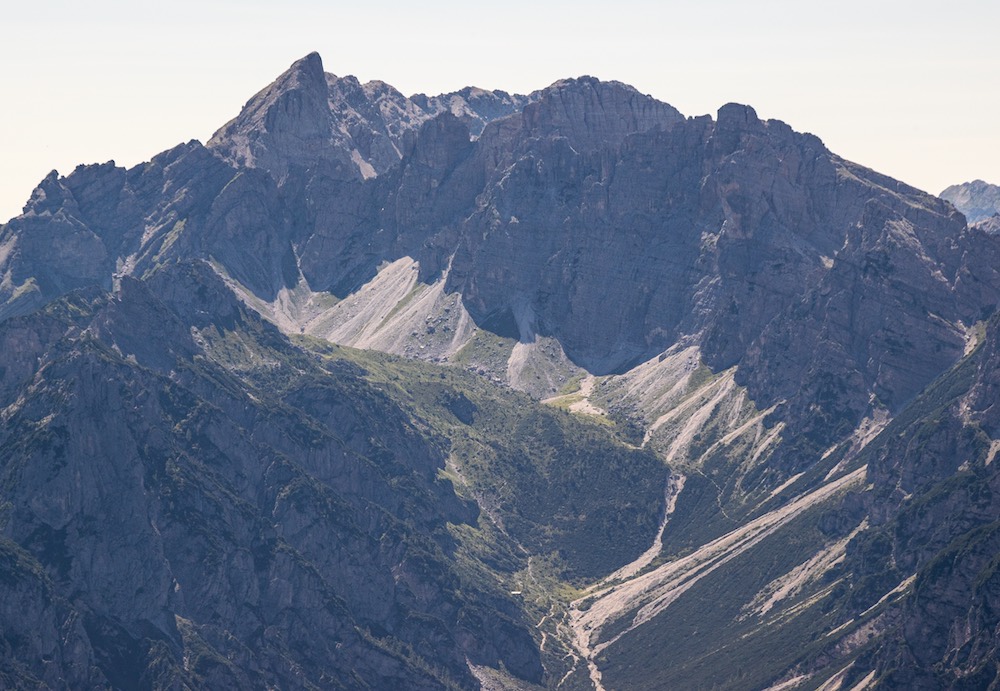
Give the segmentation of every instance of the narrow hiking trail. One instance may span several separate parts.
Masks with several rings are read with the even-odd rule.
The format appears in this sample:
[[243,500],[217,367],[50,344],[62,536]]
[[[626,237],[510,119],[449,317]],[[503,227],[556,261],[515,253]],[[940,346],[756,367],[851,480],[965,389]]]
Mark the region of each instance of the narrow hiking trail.
[[591,397],[598,380],[596,376],[588,373],[580,381],[578,389],[569,393],[556,395],[542,400],[541,403],[551,405],[562,406],[571,412],[586,415],[601,417],[607,416],[607,411],[592,402]]

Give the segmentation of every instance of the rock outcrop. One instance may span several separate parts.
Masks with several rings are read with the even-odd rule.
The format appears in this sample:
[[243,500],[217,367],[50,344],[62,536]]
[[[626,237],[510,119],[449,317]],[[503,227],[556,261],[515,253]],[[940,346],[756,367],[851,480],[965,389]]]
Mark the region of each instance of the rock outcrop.
[[972,224],[972,227],[976,228],[990,235],[996,235],[1000,234],[1000,214],[994,214],[994,215]]

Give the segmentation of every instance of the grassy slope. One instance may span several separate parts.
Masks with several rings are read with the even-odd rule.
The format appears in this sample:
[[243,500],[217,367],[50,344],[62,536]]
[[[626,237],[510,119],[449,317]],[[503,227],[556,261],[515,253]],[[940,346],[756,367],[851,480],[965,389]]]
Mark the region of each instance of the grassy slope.
[[494,526],[532,555],[558,555],[561,577],[571,581],[598,578],[639,555],[651,542],[663,509],[663,489],[668,469],[650,452],[635,450],[618,441],[608,428],[567,412],[538,404],[526,396],[467,372],[373,352],[338,347],[306,337],[296,339],[299,344],[324,355],[330,362],[349,361],[362,367],[369,379],[410,412],[415,425],[447,451],[449,458],[447,471],[460,494],[476,499]]

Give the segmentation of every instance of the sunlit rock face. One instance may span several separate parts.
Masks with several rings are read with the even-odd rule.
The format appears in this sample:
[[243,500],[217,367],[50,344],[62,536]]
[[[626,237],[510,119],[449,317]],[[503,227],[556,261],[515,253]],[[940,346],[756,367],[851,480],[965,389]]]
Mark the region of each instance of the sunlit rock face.
[[979,180],[950,186],[940,193],[940,197],[952,203],[961,212],[965,215],[970,223],[975,223],[989,219],[1000,214],[1000,186]]

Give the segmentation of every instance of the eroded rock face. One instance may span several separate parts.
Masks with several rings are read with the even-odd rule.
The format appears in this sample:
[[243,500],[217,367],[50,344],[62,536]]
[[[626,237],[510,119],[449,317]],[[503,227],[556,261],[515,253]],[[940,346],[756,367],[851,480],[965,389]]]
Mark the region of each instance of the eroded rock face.
[[994,317],[986,328],[984,340],[968,358],[932,385],[890,425],[872,448],[867,474],[873,488],[864,498],[872,528],[850,544],[846,564],[850,583],[847,615],[859,614],[900,583],[912,578],[912,589],[889,616],[876,645],[858,661],[856,678],[873,669],[885,688],[987,688],[996,683],[998,672],[996,660],[997,622],[1000,618],[1000,581],[995,564],[1000,535],[995,518],[1000,514],[1000,469],[995,458],[1000,447],[1000,411],[996,404],[1000,388],[1000,322]]
[[2,538],[0,546],[0,613],[3,617],[3,643],[0,649],[0,683],[9,688],[25,688],[41,684],[48,688],[74,686],[82,688],[106,686],[109,682],[105,674],[93,666],[94,655],[79,613],[57,594],[56,589],[44,573],[42,565],[16,543]]
[[[0,236],[4,266],[0,293],[5,299],[0,314],[5,317],[29,312],[44,304],[53,296],[87,285],[98,284],[108,285],[109,272],[113,267],[113,260],[100,238],[89,225],[88,205],[81,205],[76,199],[70,186],[53,171],[47,176],[33,193],[22,215],[4,228]],[[95,182],[99,190],[93,190],[100,201],[96,223],[114,219],[121,171],[105,167],[79,169],[73,186],[84,193],[92,191],[88,183]]]
[[[481,199],[481,209],[468,221],[449,281],[481,324],[529,304],[539,332],[556,335],[572,359],[597,373],[620,370],[683,339],[701,341],[705,360],[716,371],[738,364],[738,379],[763,406],[787,400],[787,412],[820,447],[854,426],[872,408],[871,392],[879,405],[895,411],[963,352],[965,328],[997,305],[996,242],[966,228],[962,218],[943,202],[831,155],[814,136],[796,134],[780,121],[760,122],[749,107],[730,105],[721,109],[716,123],[706,118],[670,123],[625,137],[621,147],[590,151],[555,131],[531,131],[520,140],[522,149]],[[928,313],[945,318],[927,322]]]
[[386,83],[377,81],[362,84],[353,76],[339,77],[324,72],[320,55],[312,53],[294,64],[274,82],[248,102],[239,116],[215,133],[207,145],[237,167],[253,167],[268,171],[277,179],[285,178],[291,168],[313,168],[322,163],[325,174],[334,176],[341,181],[373,178],[396,166],[407,149],[408,142],[423,123],[443,113],[457,117],[477,136],[488,122],[520,110],[532,97],[507,94],[501,91],[490,92],[470,87],[454,93],[430,97],[420,94],[408,98]]
[[430,97],[420,94],[412,96],[410,100],[428,113],[435,115],[448,112],[460,119],[469,129],[473,136],[479,137],[487,123],[519,111],[534,98],[534,94],[527,96],[512,94],[499,90],[488,91],[474,87],[466,87],[456,92]]
[[344,146],[344,133],[340,133],[339,141],[334,138],[334,117],[329,105],[329,90],[321,59],[318,54],[312,53],[294,64],[270,86],[260,92],[246,104],[240,115],[217,132],[209,142],[209,146],[218,151],[223,158],[239,167],[254,167],[269,171],[279,178],[287,173],[289,164],[314,165],[321,161],[328,163],[332,169],[349,178],[360,174],[350,159],[351,149]]
[[994,214],[994,215],[972,224],[972,227],[976,228],[990,235],[996,235],[1000,234],[1000,214]]
[[[394,404],[349,369],[305,375],[308,359],[240,304],[206,265],[179,265],[161,271],[144,282],[125,277],[117,294],[79,294],[43,313],[7,322],[2,329],[0,479],[3,487],[0,606],[10,609],[20,599],[21,616],[3,619],[8,660],[42,658],[48,664],[20,669],[18,683],[52,682],[46,668],[75,684],[129,687],[188,685],[296,688],[338,681],[349,688],[475,686],[465,661],[498,666],[535,682],[542,674],[534,644],[510,600],[465,601],[460,580],[446,554],[454,546],[445,524],[474,522],[477,512],[437,477],[445,461]],[[267,372],[267,394],[253,392],[252,378]],[[34,613],[34,633],[23,631],[24,612]],[[492,624],[481,627],[468,623],[488,612]],[[234,365],[258,362],[257,374]]]

